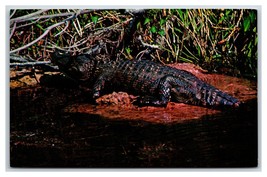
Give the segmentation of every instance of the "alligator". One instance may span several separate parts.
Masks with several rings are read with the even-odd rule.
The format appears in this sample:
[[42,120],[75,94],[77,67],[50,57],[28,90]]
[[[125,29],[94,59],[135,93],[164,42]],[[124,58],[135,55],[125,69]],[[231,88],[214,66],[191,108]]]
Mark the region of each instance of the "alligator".
[[56,50],[52,55],[51,61],[58,66],[60,71],[61,71],[67,76],[84,86],[92,89],[92,96],[94,100],[101,96],[104,92],[104,90],[115,91],[124,91],[134,95],[138,95],[137,104],[140,106],[155,106],[166,107],[170,100],[177,102],[194,105],[209,107],[219,107],[224,106],[238,107],[240,103],[237,99],[209,84],[201,80],[191,73],[189,72],[164,65],[146,59],[136,60],[116,60],[105,59],[97,60],[94,56],[87,54],[80,54],[72,57],[69,53],[62,53]]

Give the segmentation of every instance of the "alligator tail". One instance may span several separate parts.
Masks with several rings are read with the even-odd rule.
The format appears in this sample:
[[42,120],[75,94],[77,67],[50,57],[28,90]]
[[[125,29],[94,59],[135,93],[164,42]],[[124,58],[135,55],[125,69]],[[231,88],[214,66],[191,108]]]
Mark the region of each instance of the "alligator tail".
[[208,89],[200,89],[196,95],[197,100],[198,99],[203,103],[209,106],[229,106],[238,107],[240,104],[239,100],[218,89],[212,86],[206,86],[210,88]]
[[195,105],[206,106],[218,107],[222,106],[226,106],[239,107],[240,103],[239,100],[216,88],[210,85],[203,82],[202,84],[197,86],[195,85],[188,87],[176,87],[172,88],[171,96],[177,101]]

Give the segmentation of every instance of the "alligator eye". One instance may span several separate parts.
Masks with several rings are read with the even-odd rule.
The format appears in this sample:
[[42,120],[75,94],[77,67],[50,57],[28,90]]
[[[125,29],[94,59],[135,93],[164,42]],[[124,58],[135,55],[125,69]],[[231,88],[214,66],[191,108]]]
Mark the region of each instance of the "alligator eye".
[[59,56],[60,55],[64,55],[66,53],[64,52],[58,51]]
[[57,49],[55,49],[55,55],[59,57],[60,56],[65,56],[67,53],[64,51]]

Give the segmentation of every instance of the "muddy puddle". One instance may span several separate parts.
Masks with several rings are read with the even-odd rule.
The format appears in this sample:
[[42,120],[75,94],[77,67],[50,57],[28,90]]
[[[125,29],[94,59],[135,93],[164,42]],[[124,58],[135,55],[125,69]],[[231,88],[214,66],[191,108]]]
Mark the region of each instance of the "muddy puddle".
[[37,84],[34,78],[11,79],[10,86],[10,166],[15,167],[60,167],[127,168],[136,167],[141,168],[145,167],[160,168],[201,167],[254,167],[258,165],[257,106],[257,84],[253,81],[221,75],[203,73],[191,66],[183,66],[204,80],[239,99],[244,104],[239,108],[218,110],[170,102],[166,108],[145,107],[139,108],[131,104],[133,97],[123,93],[116,93],[104,96],[98,100],[99,105],[92,104],[88,94],[83,92],[73,85],[69,86],[65,83],[60,83],[56,86]]

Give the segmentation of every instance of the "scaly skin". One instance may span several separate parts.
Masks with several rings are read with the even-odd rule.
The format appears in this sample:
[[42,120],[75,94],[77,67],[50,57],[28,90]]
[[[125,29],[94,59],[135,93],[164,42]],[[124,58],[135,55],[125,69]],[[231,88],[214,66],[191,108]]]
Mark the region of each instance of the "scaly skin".
[[155,106],[166,106],[170,99],[175,100],[173,101],[189,104],[204,106],[239,106],[240,102],[235,98],[204,82],[189,72],[162,65],[146,60],[137,61],[137,60],[132,61],[128,60],[118,61],[103,60],[99,61],[88,55],[71,56],[68,54],[60,54],[59,52],[55,52],[51,61],[58,65],[60,70],[73,79],[78,81],[87,86],[93,88],[93,98],[98,98],[101,94],[105,87],[109,89],[128,92],[136,95],[140,95],[138,102],[140,106],[150,105]]

